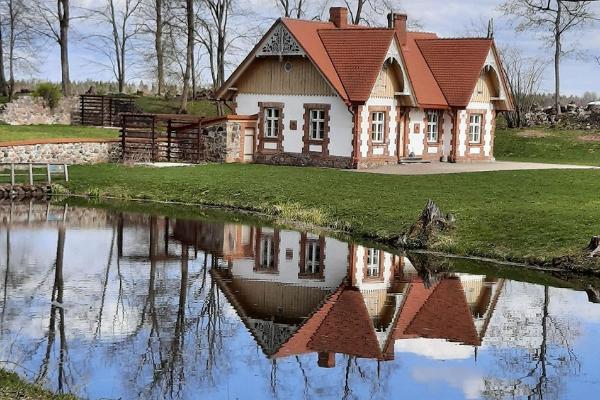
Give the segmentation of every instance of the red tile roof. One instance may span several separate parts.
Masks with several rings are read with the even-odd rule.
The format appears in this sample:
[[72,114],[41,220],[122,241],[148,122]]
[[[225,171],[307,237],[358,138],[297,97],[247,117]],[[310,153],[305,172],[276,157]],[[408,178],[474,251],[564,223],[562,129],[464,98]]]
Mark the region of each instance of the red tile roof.
[[350,100],[354,102],[366,102],[369,98],[384,61],[394,35],[394,29],[376,29],[370,28],[360,29],[354,28],[352,29],[338,29],[320,30],[319,35],[329,57],[333,63],[336,71],[341,80]]
[[415,41],[418,47],[450,106],[461,107],[466,107],[470,100],[485,61],[493,43],[492,39],[421,39]]

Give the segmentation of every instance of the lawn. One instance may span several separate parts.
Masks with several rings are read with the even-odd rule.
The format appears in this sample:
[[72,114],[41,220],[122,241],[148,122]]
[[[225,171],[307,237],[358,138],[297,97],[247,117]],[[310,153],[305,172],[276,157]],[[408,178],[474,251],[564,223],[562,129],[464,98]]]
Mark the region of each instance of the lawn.
[[55,395],[34,385],[23,382],[17,375],[0,369],[0,400],[12,400],[16,399],[25,400],[75,400],[75,397],[71,395]]
[[119,134],[118,129],[111,129],[95,127],[63,125],[27,125],[17,126],[0,124],[0,145],[2,142],[41,139],[72,138],[82,138],[105,139],[118,138]]
[[[178,113],[180,105],[180,99],[165,99],[164,97],[142,96],[135,100],[136,105],[144,112],[149,113],[153,113],[174,114]],[[216,115],[216,108],[214,103],[206,100],[188,101],[188,113],[192,115],[196,115],[209,117]]]
[[600,165],[600,133],[593,131],[569,130],[533,128],[525,128],[521,129],[498,129],[496,133],[494,153],[497,160],[523,161],[550,163],[563,163],[585,165]]
[[288,219],[341,229],[360,236],[382,239],[405,231],[416,218],[429,197],[437,202],[443,211],[454,213],[458,225],[448,238],[437,245],[436,249],[457,254],[486,256],[501,259],[546,263],[559,256],[579,254],[592,236],[600,234],[600,198],[598,194],[599,171],[577,170],[514,171],[422,176],[398,176],[366,174],[340,170],[258,165],[210,164],[201,166],[157,169],[116,165],[76,166],[70,169],[72,179],[68,187],[73,193],[207,204],[254,210]]

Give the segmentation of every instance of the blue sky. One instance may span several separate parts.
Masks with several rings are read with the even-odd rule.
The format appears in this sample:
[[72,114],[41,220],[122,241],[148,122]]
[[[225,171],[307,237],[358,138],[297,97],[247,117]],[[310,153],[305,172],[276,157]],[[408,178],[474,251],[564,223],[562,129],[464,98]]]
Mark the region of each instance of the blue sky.
[[[498,9],[503,0],[463,0],[459,1],[441,0],[396,1],[392,2],[395,9],[406,11],[410,20],[417,20],[424,31],[433,31],[444,37],[457,36],[464,36],[471,26],[482,26],[489,18],[494,17],[496,42],[500,48],[509,44],[520,48],[532,55],[547,61],[547,69],[542,87],[542,91],[553,92],[552,50],[545,46],[543,41],[535,32],[525,32],[517,33],[511,25],[511,18],[502,14]],[[600,23],[579,32],[571,33],[565,38],[565,47],[578,49],[580,55],[565,58],[562,64],[562,94],[581,94],[586,91],[600,92],[600,66],[591,60],[592,55],[600,56]],[[111,72],[94,63],[97,56],[81,38],[86,34],[99,28],[96,24],[88,21],[73,21],[73,29],[78,32],[72,37],[71,50],[71,75],[73,80],[83,80],[88,78],[108,80],[112,78]],[[35,77],[57,81],[60,77],[59,51],[57,46],[49,43],[44,54],[44,61]],[[274,0],[247,0],[249,8],[258,10],[267,27],[269,20],[278,16]],[[130,70],[129,75],[129,82],[137,82],[141,79],[149,81],[142,71]],[[330,5],[341,5],[342,1],[332,0]],[[600,3],[593,6],[600,13]],[[255,15],[249,23],[257,19]],[[94,3],[90,0],[82,0],[85,2]]]

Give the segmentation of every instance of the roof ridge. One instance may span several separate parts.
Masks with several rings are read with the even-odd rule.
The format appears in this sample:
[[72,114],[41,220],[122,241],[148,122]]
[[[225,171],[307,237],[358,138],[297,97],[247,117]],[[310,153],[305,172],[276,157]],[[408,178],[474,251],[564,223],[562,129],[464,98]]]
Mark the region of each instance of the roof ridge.
[[435,38],[426,38],[414,39],[417,41],[431,41],[436,40],[441,41],[462,40],[476,40],[487,41],[485,40],[493,41],[493,39],[492,38],[480,37],[437,37]]

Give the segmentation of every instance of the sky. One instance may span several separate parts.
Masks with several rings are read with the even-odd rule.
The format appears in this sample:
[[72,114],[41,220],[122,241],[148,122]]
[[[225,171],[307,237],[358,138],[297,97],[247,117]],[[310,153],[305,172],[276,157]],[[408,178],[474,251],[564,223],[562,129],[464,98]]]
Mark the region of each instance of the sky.
[[[503,0],[392,0],[394,9],[407,12],[409,20],[418,21],[422,30],[435,32],[442,37],[464,36],[473,31],[473,25],[479,28],[486,25],[489,18],[494,18],[495,36],[498,47],[515,46],[533,56],[538,57],[547,62],[547,68],[541,90],[547,92],[553,92],[553,85],[552,49],[545,46],[543,39],[534,32],[515,32],[513,18],[505,15],[498,9]],[[600,65],[592,60],[593,55],[600,56],[600,22],[581,31],[569,33],[564,42],[566,48],[576,48],[579,54],[565,58],[562,63],[561,81],[562,93],[580,95],[587,91],[594,91],[600,93]],[[97,79],[104,80],[112,79],[112,72],[99,65],[98,56],[82,38],[99,28],[96,24],[85,20],[76,21],[71,24],[76,33],[72,37],[70,52],[71,68],[71,76],[73,80]],[[44,54],[44,61],[35,77],[55,81],[60,81],[59,48],[49,43]],[[259,14],[264,23],[265,29],[279,14],[275,6],[276,0],[247,0],[249,7]],[[150,81],[141,71],[131,70],[128,77],[129,82]],[[341,0],[329,0],[332,6],[344,5]],[[386,11],[381,10],[381,24],[384,24]],[[600,15],[600,1],[593,6]],[[248,23],[253,24],[257,16],[251,16]],[[92,0],[81,0],[88,3]]]

